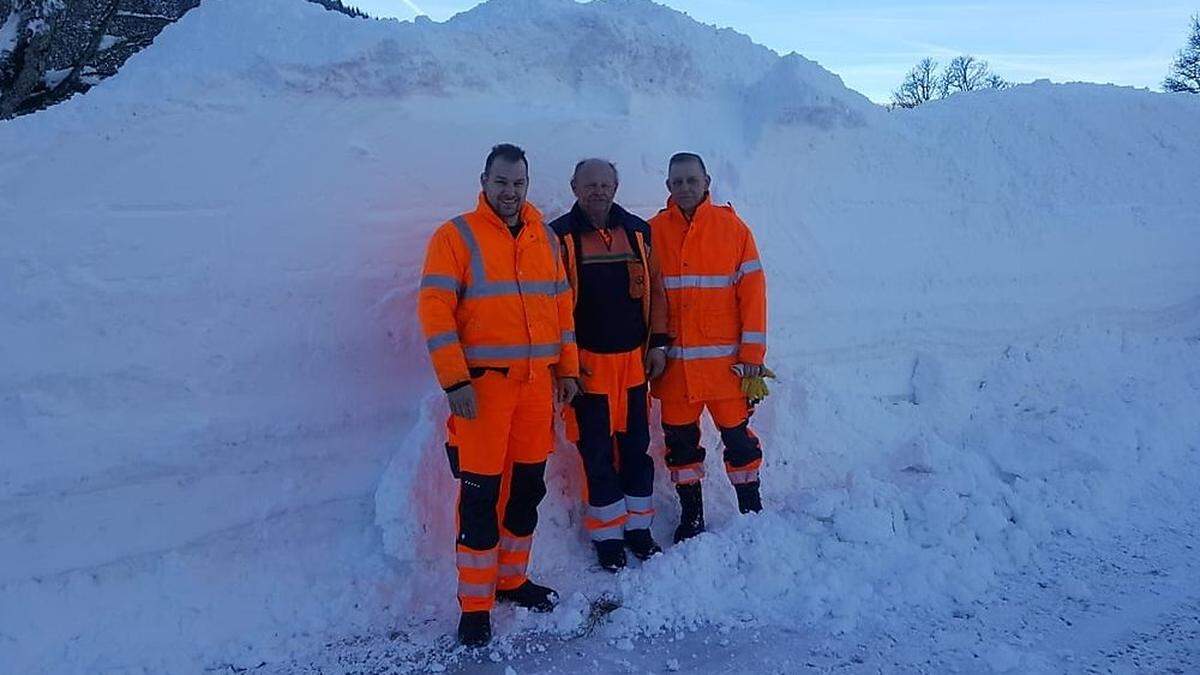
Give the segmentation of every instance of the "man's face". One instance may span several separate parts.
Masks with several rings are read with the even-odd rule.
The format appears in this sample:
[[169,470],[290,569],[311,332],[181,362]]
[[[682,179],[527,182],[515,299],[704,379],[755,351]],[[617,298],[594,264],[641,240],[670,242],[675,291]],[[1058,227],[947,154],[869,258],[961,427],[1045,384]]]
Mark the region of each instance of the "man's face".
[[502,218],[511,218],[519,215],[526,197],[528,186],[527,166],[521,159],[513,162],[497,156],[493,161],[491,168],[481,176],[482,189],[490,206]]
[[613,203],[618,185],[615,170],[605,162],[587,162],[580,169],[571,182],[572,189],[580,205],[588,214],[601,215],[607,214]]
[[700,204],[709,188],[711,181],[697,160],[686,160],[676,163],[670,167],[666,186],[672,198],[682,209],[690,211]]

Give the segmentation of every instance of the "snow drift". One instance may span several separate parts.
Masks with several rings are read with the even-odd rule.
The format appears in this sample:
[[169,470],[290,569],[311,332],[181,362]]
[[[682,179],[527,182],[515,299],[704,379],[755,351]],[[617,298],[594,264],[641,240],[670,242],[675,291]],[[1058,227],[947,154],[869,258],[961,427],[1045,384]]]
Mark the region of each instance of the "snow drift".
[[[450,629],[454,618],[451,483],[439,445],[444,408],[415,325],[414,290],[425,239],[442,220],[471,207],[485,150],[499,140],[524,144],[532,159],[532,200],[551,216],[569,207],[568,170],[580,156],[608,155],[622,168],[621,203],[646,216],[661,207],[666,156],[685,147],[707,155],[717,199],[732,200],[757,234],[771,288],[769,361],[781,376],[777,392],[755,418],[767,452],[764,516],[736,517],[729,487],[713,479],[707,493],[713,532],[614,579],[594,572],[579,525],[577,460],[566,445],[552,458],[551,496],[544,505],[533,569],[568,598],[552,617],[504,616],[500,632],[576,630],[589,598],[606,589],[623,598],[611,630],[644,633],[700,625],[813,621],[851,629],[862,615],[971,602],[998,573],[1025,565],[1043,540],[1122,526],[1134,495],[1170,506],[1196,497],[1200,391],[1200,161],[1200,101],[1106,86],[1039,84],[962,96],[912,112],[888,114],[800,55],[783,56],[644,0],[494,0],[442,24],[356,21],[292,0],[207,0],[102,86],[55,109],[0,125],[0,415],[0,650],[14,672],[191,671],[203,666],[285,661],[336,638],[399,631],[417,651]],[[676,507],[660,475],[658,534],[665,538]]]

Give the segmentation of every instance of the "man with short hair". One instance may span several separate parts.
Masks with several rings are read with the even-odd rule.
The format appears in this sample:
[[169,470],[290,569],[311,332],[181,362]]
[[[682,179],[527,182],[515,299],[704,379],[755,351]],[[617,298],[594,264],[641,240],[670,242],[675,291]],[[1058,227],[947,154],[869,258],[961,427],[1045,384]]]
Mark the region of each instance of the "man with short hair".
[[577,200],[570,211],[550,224],[562,242],[568,277],[574,292],[576,333],[582,376],[582,392],[567,411],[567,433],[580,452],[586,479],[584,524],[591,537],[601,568],[615,572],[626,566],[625,546],[643,561],[661,550],[652,537],[654,464],[648,453],[649,439],[647,378],[657,377],[665,366],[665,348],[668,342],[666,298],[646,222],[614,203],[619,182],[616,167],[606,159],[586,159],[577,164],[570,183]]
[[438,381],[447,394],[451,415],[448,421],[450,462],[460,481],[457,536],[458,596],[462,612],[458,634],[463,645],[482,646],[491,639],[490,613],[496,597],[536,611],[551,611],[557,599],[555,591],[528,580],[527,571],[538,505],[546,493],[544,477],[547,456],[553,447],[553,401],[569,402],[578,391],[578,365],[571,296],[555,235],[543,224],[540,212],[525,200],[528,187],[528,162],[521,148],[503,143],[490,151],[480,180],[482,189],[474,210],[443,223],[430,240],[420,286],[418,311]]
[[761,378],[766,348],[766,282],[752,233],[730,205],[713,205],[710,195],[711,178],[700,155],[684,152],[671,157],[666,185],[670,195],[666,207],[650,220],[654,248],[661,264],[668,298],[671,345],[667,350],[667,365],[662,377],[652,382],[652,393],[662,403],[662,425],[667,448],[666,461],[679,495],[682,513],[674,540],[682,541],[705,531],[701,482],[704,475],[705,450],[700,444],[699,416],[706,408],[719,429],[724,445],[725,470],[736,491],[741,513],[761,511],[759,468],[763,457],[759,440],[748,427],[750,407],[741,386],[742,378]]

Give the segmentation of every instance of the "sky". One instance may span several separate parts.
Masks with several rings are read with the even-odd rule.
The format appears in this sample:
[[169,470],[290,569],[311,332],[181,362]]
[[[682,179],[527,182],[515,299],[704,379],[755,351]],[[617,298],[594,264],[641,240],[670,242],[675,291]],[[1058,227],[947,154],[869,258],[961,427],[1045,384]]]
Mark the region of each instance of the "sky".
[[[1159,88],[1175,52],[1185,44],[1191,15],[1200,11],[1200,0],[1176,1],[1134,0],[949,2],[933,0],[902,2],[891,0],[851,1],[821,0],[667,0],[662,3],[685,12],[702,22],[735,29],[782,54],[794,51],[818,62],[841,77],[847,85],[882,103],[915,63],[928,55],[942,62],[965,52],[987,60],[994,71],[1010,81],[1024,82],[1044,78],[1059,82],[1082,81]],[[344,0],[376,16],[410,19],[420,13],[440,22],[479,3],[473,0]]]

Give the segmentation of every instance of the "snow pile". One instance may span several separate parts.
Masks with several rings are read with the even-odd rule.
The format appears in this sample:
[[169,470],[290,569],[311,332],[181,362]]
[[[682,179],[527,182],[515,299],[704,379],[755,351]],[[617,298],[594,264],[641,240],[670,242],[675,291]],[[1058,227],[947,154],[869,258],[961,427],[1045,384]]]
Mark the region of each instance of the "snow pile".
[[[580,156],[610,155],[622,169],[621,203],[646,216],[661,207],[666,156],[684,147],[706,154],[718,200],[732,200],[756,233],[771,287],[771,363],[782,379],[755,419],[767,450],[766,515],[738,518],[713,451],[707,495],[711,533],[615,578],[588,570],[592,556],[580,532],[578,459],[565,444],[554,457],[534,563],[538,576],[563,590],[568,606],[546,618],[503,612],[497,627],[509,638],[531,630],[573,635],[586,623],[587,599],[611,591],[624,603],[604,629],[615,636],[699,626],[817,622],[849,629],[865,616],[920,607],[941,611],[980,597],[996,574],[1026,565],[1050,537],[1081,536],[1130,523],[1129,499],[1147,496],[1165,512],[1196,496],[1200,390],[1200,225],[1198,101],[1106,87],[1036,85],[963,96],[911,113],[886,114],[803,57],[784,57],[645,1],[495,0],[444,24],[355,21],[293,0],[207,0],[102,86],[62,106],[0,126],[0,285],[0,394],[0,537],[16,549],[0,559],[0,648],[17,671],[176,671],[285,661],[334,639],[399,632],[418,653],[453,627],[452,493],[439,438],[445,414],[413,316],[418,263],[432,228],[472,205],[485,149],[502,140],[524,144],[532,157],[533,199],[550,217],[569,207],[568,170]],[[677,508],[660,474],[658,536],[667,541]]]

